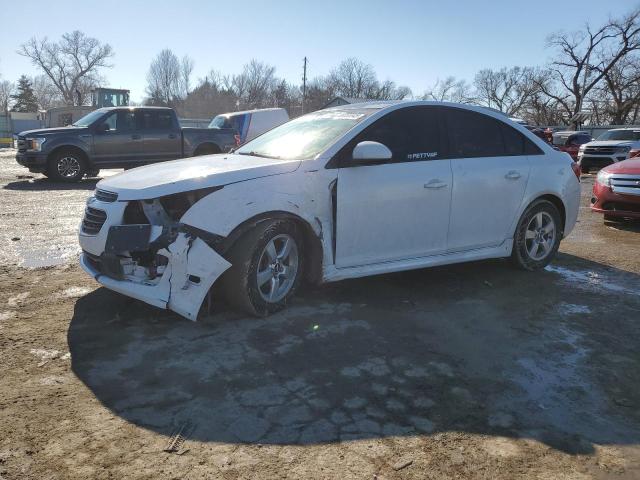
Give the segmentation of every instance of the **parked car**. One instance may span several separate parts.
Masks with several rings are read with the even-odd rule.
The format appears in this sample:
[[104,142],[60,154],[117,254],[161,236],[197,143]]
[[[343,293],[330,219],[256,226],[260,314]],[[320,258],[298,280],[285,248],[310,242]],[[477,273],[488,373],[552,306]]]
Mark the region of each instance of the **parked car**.
[[636,150],[640,148],[640,128],[622,128],[609,130],[601,135],[594,141],[581,145],[579,149],[578,157],[578,161],[583,172],[587,173],[594,168],[601,168],[616,162],[622,161],[628,158],[631,150]]
[[583,131],[559,131],[553,133],[553,145],[557,147],[559,150],[569,154],[574,161],[578,161],[578,154],[580,146],[593,141],[593,139],[589,132]]
[[529,270],[541,269],[553,259],[562,238],[571,231],[576,221],[580,199],[579,172],[574,161],[504,116],[468,105],[418,101],[361,103],[322,110],[302,116],[273,129],[231,153],[143,167],[101,180],[87,206],[79,235],[82,268],[105,287],[195,320],[214,283],[220,281],[220,289],[232,305],[253,315],[265,315],[283,308],[303,279],[316,283],[489,258],[510,257],[516,266]]
[[146,164],[187,157],[228,151],[237,145],[234,130],[230,128],[216,129],[180,128],[174,109],[158,107],[114,107],[95,110],[68,127],[33,130],[22,132],[18,135],[16,161],[33,172],[43,173],[53,180],[72,182],[79,181],[85,174],[96,176],[100,168],[130,168]]
[[221,114],[214,117],[208,127],[217,129],[224,128],[230,128],[235,130],[238,134],[237,141],[240,145],[247,142],[267,131],[288,121],[289,117],[287,111],[282,108],[271,108]]
[[593,212],[604,214],[605,222],[619,221],[629,218],[640,219],[640,156],[612,164],[599,171],[593,187],[593,195],[591,199],[591,208]]

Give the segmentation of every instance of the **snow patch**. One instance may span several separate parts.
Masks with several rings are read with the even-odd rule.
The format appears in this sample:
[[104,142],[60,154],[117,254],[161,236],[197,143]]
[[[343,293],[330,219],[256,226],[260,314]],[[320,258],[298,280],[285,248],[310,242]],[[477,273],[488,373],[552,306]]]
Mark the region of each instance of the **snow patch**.
[[30,296],[30,292],[23,292],[19,294],[9,298],[7,304],[8,306],[12,307],[16,307],[21,304]]
[[577,287],[594,291],[598,291],[607,290],[611,292],[620,293],[631,295],[640,296],[640,289],[634,289],[619,285],[608,280],[601,274],[591,271],[577,271],[553,265],[548,265],[544,270],[561,275],[565,281]]
[[563,302],[558,305],[556,309],[557,309],[558,313],[564,316],[571,315],[586,314],[590,314],[591,310],[589,306],[585,305],[573,304]]

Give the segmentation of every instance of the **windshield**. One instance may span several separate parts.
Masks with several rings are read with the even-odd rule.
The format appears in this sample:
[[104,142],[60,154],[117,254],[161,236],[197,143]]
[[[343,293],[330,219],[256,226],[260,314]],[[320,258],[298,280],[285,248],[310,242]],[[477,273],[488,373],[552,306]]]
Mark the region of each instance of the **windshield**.
[[370,109],[363,109],[359,110],[331,110],[315,112],[295,119],[273,129],[249,142],[237,150],[236,153],[282,159],[311,159],[327,148],[350,129],[376,110]]
[[640,140],[640,130],[636,131],[632,130],[611,130],[604,133],[598,137],[598,140]]
[[86,127],[92,124],[101,117],[105,114],[106,110],[104,109],[98,109],[84,116],[71,125],[73,126],[80,127]]

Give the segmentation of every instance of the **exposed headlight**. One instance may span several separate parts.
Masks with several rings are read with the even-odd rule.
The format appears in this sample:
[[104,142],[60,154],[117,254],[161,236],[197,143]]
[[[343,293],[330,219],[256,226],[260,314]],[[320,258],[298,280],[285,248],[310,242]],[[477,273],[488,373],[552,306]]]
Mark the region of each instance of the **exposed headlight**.
[[596,182],[604,186],[610,187],[610,177],[611,179],[612,174],[601,170],[597,175],[596,180]]
[[586,148],[586,144],[582,144],[581,146],[580,144],[579,151],[584,151]]
[[27,150],[32,151],[41,151],[42,147],[46,140],[46,138],[42,137],[37,137],[35,138],[27,138],[26,140],[27,146]]
[[624,153],[626,153],[630,151],[631,150],[631,146],[621,146],[617,148],[617,152]]

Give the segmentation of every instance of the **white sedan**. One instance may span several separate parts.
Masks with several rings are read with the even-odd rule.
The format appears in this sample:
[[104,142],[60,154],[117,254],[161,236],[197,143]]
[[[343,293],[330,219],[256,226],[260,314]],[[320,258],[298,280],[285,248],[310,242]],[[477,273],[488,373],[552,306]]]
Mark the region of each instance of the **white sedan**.
[[102,180],[87,204],[79,235],[82,267],[100,283],[113,290],[195,320],[204,304],[210,304],[213,283],[221,283],[220,291],[233,306],[255,315],[265,315],[283,308],[302,281],[321,282],[490,258],[510,257],[517,266],[529,270],[541,269],[554,258],[562,238],[573,229],[579,209],[579,171],[569,156],[553,148],[507,117],[480,107],[434,102],[373,102],[339,107],[307,114],[271,130],[229,154],[212,155],[145,166]]

